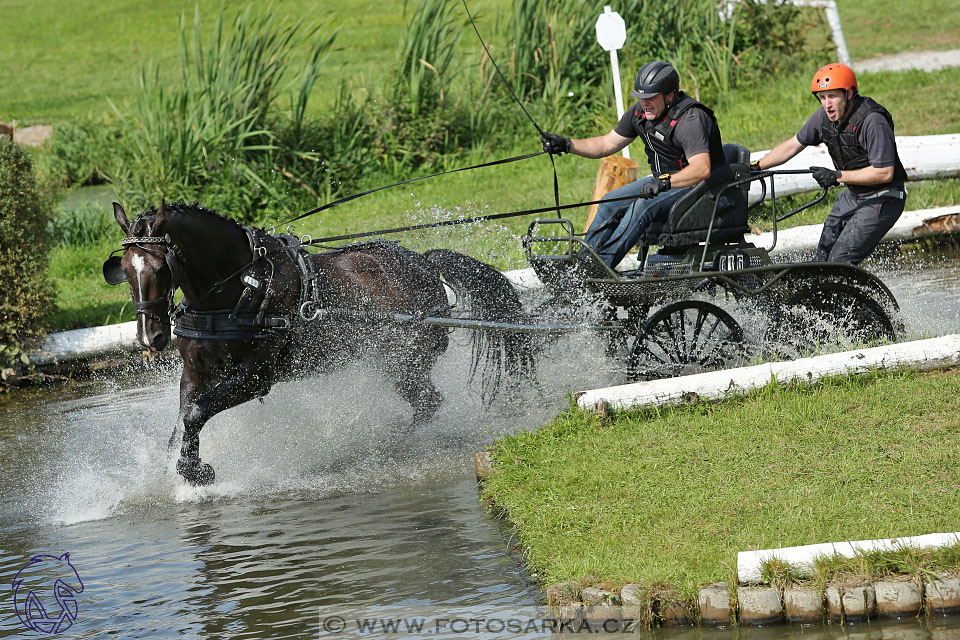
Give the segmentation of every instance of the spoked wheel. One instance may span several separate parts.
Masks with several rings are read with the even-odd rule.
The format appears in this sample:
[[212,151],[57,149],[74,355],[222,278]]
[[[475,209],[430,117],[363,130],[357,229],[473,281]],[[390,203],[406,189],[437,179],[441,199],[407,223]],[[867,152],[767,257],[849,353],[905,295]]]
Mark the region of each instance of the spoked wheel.
[[839,282],[819,282],[803,285],[787,297],[784,311],[779,319],[774,321],[768,333],[768,341],[779,342],[796,350],[799,355],[814,354],[822,350],[832,351],[864,344],[874,344],[886,341],[896,341],[901,331],[900,324],[876,299],[857,287]]
[[637,334],[629,359],[629,374],[635,378],[665,378],[718,369],[734,365],[741,360],[745,351],[744,332],[732,316],[718,306],[702,301],[679,301],[663,307],[645,321]]

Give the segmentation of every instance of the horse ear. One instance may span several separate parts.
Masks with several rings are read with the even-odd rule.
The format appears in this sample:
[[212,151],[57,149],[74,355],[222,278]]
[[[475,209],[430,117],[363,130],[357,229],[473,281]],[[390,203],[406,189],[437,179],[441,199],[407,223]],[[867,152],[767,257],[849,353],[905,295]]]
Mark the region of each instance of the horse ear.
[[130,224],[123,208],[119,203],[113,201],[114,215],[115,219],[125,234],[129,235],[129,226]]
[[165,204],[165,200],[166,199],[162,198],[160,208],[155,218],[159,221],[165,218],[166,209]]

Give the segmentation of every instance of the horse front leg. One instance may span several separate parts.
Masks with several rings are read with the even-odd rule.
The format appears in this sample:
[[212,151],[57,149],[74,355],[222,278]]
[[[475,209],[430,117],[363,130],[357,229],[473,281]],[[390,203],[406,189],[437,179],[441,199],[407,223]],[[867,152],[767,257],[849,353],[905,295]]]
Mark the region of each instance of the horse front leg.
[[202,462],[199,454],[200,442],[200,433],[205,424],[216,414],[247,401],[265,395],[270,391],[272,376],[265,365],[249,362],[237,367],[233,375],[201,393],[198,374],[186,364],[181,379],[181,404],[177,428],[171,438],[172,444],[179,430],[182,434],[181,453],[176,465],[176,471],[192,485],[209,485],[215,480],[215,473],[212,466]]

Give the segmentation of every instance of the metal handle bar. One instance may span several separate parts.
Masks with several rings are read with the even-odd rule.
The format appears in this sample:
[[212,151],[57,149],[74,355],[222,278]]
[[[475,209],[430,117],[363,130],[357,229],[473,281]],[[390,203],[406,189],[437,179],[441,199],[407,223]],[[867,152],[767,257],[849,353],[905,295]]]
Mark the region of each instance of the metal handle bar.
[[[765,178],[777,175],[788,175],[811,174],[813,170],[807,169],[798,170],[765,170],[725,184],[716,195],[714,207],[707,233],[699,267],[702,272],[709,246],[709,242],[717,215],[721,197],[728,190],[755,181],[760,180],[764,190],[760,200],[752,206],[748,207],[748,212],[763,202],[766,190]],[[775,248],[777,241],[777,223],[790,217],[822,201],[826,196],[828,188],[824,188],[817,198],[781,216],[777,216],[776,211],[775,181],[771,180],[770,190],[773,213],[773,244],[766,250],[771,251]]]

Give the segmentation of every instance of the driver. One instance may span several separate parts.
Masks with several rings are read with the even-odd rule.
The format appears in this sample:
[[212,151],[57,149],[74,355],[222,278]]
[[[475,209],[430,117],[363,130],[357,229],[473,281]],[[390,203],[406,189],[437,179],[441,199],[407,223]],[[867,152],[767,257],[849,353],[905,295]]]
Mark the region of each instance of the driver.
[[585,238],[607,264],[615,268],[640,238],[651,222],[665,218],[673,204],[691,187],[710,177],[712,169],[725,163],[718,124],[711,110],[679,90],[679,75],[671,64],[661,61],[653,61],[644,65],[637,74],[631,96],[640,99],[626,111],[614,129],[605,135],[584,139],[571,139],[547,132],[541,138],[544,151],[554,154],[570,153],[589,158],[601,158],[618,152],[640,135],[643,140],[653,175],[612,191],[604,195],[604,199],[636,195],[638,199],[601,203]]
[[837,170],[821,167],[811,167],[814,178],[823,189],[844,183],[848,187],[840,192],[830,213],[825,222],[815,256],[816,261],[844,262],[858,264],[868,256],[901,215],[905,205],[906,191],[904,186],[907,176],[897,152],[892,117],[886,109],[870,98],[859,95],[855,73],[846,65],[833,63],[820,68],[813,77],[811,90],[822,106],[806,122],[797,135],[783,142],[753,165],[763,170],[777,166],[796,156],[805,146],[825,144]]

